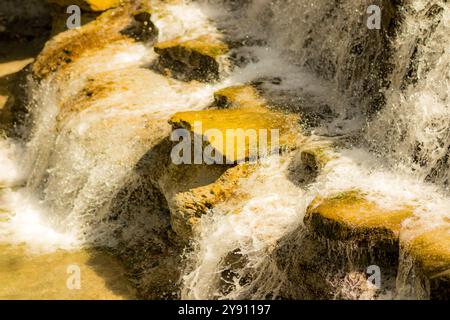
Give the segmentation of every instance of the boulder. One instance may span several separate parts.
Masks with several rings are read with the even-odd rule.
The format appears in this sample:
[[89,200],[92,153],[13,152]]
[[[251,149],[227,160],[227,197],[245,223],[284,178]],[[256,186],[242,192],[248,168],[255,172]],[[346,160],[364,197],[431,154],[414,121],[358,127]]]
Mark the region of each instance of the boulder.
[[[413,237],[401,237],[401,246],[405,259],[404,264],[411,267],[403,270],[399,277],[399,282],[400,286],[409,285],[407,288],[401,287],[400,290],[407,290],[406,294],[414,298],[423,299],[446,300],[450,299],[450,229],[448,225],[441,226],[425,232],[421,232]],[[400,292],[402,295],[406,292]]]
[[298,118],[296,115],[288,115],[268,109],[264,107],[257,107],[253,108],[225,109],[216,109],[200,111],[184,112],[177,113],[171,118],[170,123],[176,128],[183,128],[190,131],[195,136],[202,136],[205,144],[212,147],[217,153],[215,159],[223,157],[223,161],[229,164],[255,160],[278,151],[295,149],[297,140],[299,135]]
[[248,177],[257,165],[243,164],[237,166],[209,165],[178,165],[170,164],[166,170],[166,173],[159,179],[158,183],[167,201],[171,214],[171,220],[172,228],[183,241],[188,242],[191,238],[194,228],[201,216],[218,204],[232,197],[241,179]]
[[42,79],[54,72],[64,68],[80,57],[99,50],[111,45],[116,42],[131,43],[137,41],[143,41],[151,43],[157,39],[158,31],[150,20],[150,15],[145,11],[141,11],[133,6],[124,6],[106,12],[97,17],[97,19],[79,28],[68,30],[57,35],[48,42],[33,66],[33,73],[36,79]]
[[179,38],[159,43],[155,45],[155,52],[160,55],[160,59],[155,67],[162,72],[164,72],[187,81],[196,80],[206,82],[219,79],[221,73],[225,67],[224,55],[228,52],[228,48],[226,44],[211,36],[203,36],[189,40]]

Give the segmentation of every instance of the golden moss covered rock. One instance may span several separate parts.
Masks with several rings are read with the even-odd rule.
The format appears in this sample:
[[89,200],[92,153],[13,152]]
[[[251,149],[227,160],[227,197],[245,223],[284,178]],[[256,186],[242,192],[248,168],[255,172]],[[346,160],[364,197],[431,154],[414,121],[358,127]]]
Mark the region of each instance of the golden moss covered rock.
[[188,130],[196,136],[203,136],[204,144],[212,147],[217,154],[213,155],[217,158],[223,158],[223,162],[231,164],[254,160],[284,149],[294,149],[299,135],[298,118],[296,115],[288,115],[278,112],[272,111],[267,108],[261,107],[256,108],[224,109],[218,109],[177,113],[171,118],[170,123],[176,128],[183,128]]
[[308,208],[304,221],[308,228],[315,233],[332,240],[350,240],[366,242],[398,242],[399,234],[402,222],[413,215],[413,208],[406,207],[398,209],[388,209],[382,208],[375,203],[366,199],[363,194],[358,191],[348,191],[326,199],[320,198],[316,198]]
[[129,5],[117,8],[106,12],[102,14],[95,20],[79,28],[68,30],[57,35],[47,42],[43,50],[33,66],[33,74],[37,79],[41,79],[54,72],[62,69],[80,57],[99,50],[118,42],[122,42],[125,44],[141,41],[151,42],[157,39],[158,31],[150,20],[150,14],[146,12],[140,11],[134,6]]
[[51,3],[56,4],[60,6],[67,7],[71,5],[78,5],[81,9],[89,11],[104,11],[118,6],[125,1],[121,0],[47,0]]
[[155,52],[160,55],[160,59],[158,63],[157,68],[164,72],[185,80],[211,81],[219,78],[220,74],[224,67],[223,57],[228,51],[228,46],[219,40],[209,36],[202,36],[195,39],[187,40],[179,38],[159,43],[155,45]]
[[417,235],[407,239],[401,238],[401,246],[406,258],[411,261],[412,269],[402,271],[410,274],[401,274],[402,277],[410,277],[409,281],[403,280],[413,287],[413,294],[415,298],[424,299],[441,299],[446,300],[450,299],[450,227],[444,225]]

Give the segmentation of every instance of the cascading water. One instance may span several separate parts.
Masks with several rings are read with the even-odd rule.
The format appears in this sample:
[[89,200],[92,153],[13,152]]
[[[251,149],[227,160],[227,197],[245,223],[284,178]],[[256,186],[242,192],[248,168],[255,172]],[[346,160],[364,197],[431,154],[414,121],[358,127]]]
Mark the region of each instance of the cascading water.
[[[156,155],[171,131],[167,121],[175,112],[206,109],[213,101],[213,93],[221,88],[253,82],[269,103],[278,108],[303,115],[308,122],[304,127],[306,137],[299,150],[265,159],[249,177],[242,180],[236,192],[236,200],[220,203],[201,216],[194,230],[191,244],[182,257],[179,294],[163,292],[163,296],[199,299],[241,299],[312,298],[308,290],[298,289],[291,274],[304,272],[296,264],[299,260],[299,251],[308,252],[308,237],[303,221],[308,207],[316,197],[324,198],[348,190],[362,190],[367,198],[385,209],[413,206],[415,219],[403,223],[403,237],[409,238],[438,226],[448,226],[450,201],[448,191],[450,146],[449,97],[449,38],[450,8],[445,0],[419,0],[409,4],[376,0],[383,8],[383,32],[368,30],[365,20],[369,0],[356,4],[351,1],[241,1],[212,0],[163,4],[159,1],[144,1],[154,7],[151,20],[159,30],[158,41],[222,34],[226,41],[241,43],[231,48],[230,59],[236,66],[216,84],[178,81],[151,69],[157,57],[151,45],[121,39],[86,54],[41,81],[30,80],[32,129],[27,143],[0,141],[1,183],[11,186],[26,178],[26,188],[0,193],[3,210],[15,213],[1,224],[1,243],[27,243],[28,247],[46,251],[84,247],[90,245],[116,247],[126,243],[125,248],[145,245],[159,255],[180,255],[180,249],[170,250],[168,206],[151,175],[165,165],[143,161]],[[338,298],[389,298],[416,293],[407,289],[408,262],[400,255],[397,289],[392,278],[381,293],[362,284],[357,295],[350,276],[331,276],[327,280]],[[335,155],[316,176],[308,178],[300,153],[324,137],[341,141]],[[155,272],[147,263],[138,273]],[[351,250],[347,243],[337,250]]]
[[[342,152],[339,160],[332,161],[314,183],[302,190],[290,191],[289,171],[280,172],[284,182],[274,183],[262,173],[256,173],[253,181],[264,180],[264,198],[254,185],[255,192],[243,207],[252,206],[256,212],[250,224],[243,208],[238,216],[225,215],[221,212],[236,212],[235,206],[215,208],[211,214],[203,218],[195,250],[187,260],[192,261],[183,280],[185,298],[257,298],[295,297],[286,278],[291,271],[280,269],[270,252],[275,249],[274,242],[298,227],[308,204],[317,195],[324,197],[346,190],[359,189],[368,193],[367,197],[384,207],[395,208],[406,203],[416,207],[415,213],[419,222],[413,223],[409,232],[405,225],[405,234],[419,234],[434,227],[448,225],[448,210],[450,203],[448,197],[449,113],[449,49],[441,44],[449,42],[448,29],[450,8],[447,3],[438,1],[415,1],[412,5],[404,4],[404,17],[388,17],[405,20],[397,40],[392,45],[393,61],[381,61],[388,52],[380,38],[376,44],[366,39],[371,36],[364,24],[363,16],[369,3],[358,5],[348,1],[331,6],[329,2],[279,1],[249,1],[244,14],[240,12],[239,27],[232,32],[242,35],[264,35],[273,59],[280,55],[284,57],[283,68],[264,67],[265,53],[259,54],[258,48],[249,48],[257,57],[253,77],[281,77],[285,83],[299,85],[280,89],[275,94],[288,90],[292,96],[303,96],[308,88],[302,82],[314,83],[314,78],[300,68],[311,69],[329,82],[322,86],[322,97],[315,97],[316,106],[319,99],[331,104],[338,117],[330,123],[313,129],[316,134],[334,134],[351,133],[359,145],[374,151],[372,155],[360,148]],[[251,235],[260,234],[251,228],[252,224],[271,229],[264,240],[255,241]],[[234,265],[226,260],[231,251],[247,257]],[[227,268],[236,269],[231,280],[220,280]],[[287,239],[299,242],[297,249],[307,251],[301,237]],[[361,120],[362,116],[383,108],[367,122]],[[366,293],[358,297],[367,299],[375,296],[372,289],[365,289]],[[283,257],[294,261],[297,253],[293,251]],[[384,107],[378,92],[387,92]],[[251,65],[235,72],[242,77]],[[224,281],[229,283],[227,292],[220,292]],[[358,56],[352,51],[357,47],[366,54]],[[377,72],[390,63],[382,72],[384,79],[378,79]],[[407,77],[415,68],[416,78]],[[393,294],[387,293],[379,298],[391,298]],[[266,199],[274,199],[273,204],[267,206]],[[278,97],[269,92],[269,97],[276,101]],[[423,184],[431,180],[435,185]],[[400,275],[404,263],[400,261]],[[250,187],[244,185],[242,193]],[[347,291],[347,298],[353,296]],[[344,283],[335,284],[342,287]]]

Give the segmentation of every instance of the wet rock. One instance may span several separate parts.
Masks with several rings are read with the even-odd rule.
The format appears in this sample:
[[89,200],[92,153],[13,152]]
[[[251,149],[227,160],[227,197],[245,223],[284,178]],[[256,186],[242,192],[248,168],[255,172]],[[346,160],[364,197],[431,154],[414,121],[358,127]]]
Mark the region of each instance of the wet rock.
[[298,117],[294,115],[288,115],[270,110],[263,107],[249,108],[210,110],[177,113],[171,118],[170,123],[176,128],[183,128],[188,130],[194,135],[203,137],[205,144],[211,146],[217,154],[213,155],[217,158],[223,158],[222,163],[238,163],[246,161],[253,161],[265,156],[281,150],[290,150],[295,148],[298,136],[299,136]]
[[50,3],[53,3],[63,7],[67,7],[71,5],[77,5],[82,9],[86,11],[103,11],[119,6],[121,2],[125,2],[122,0],[49,0]]
[[28,112],[26,107],[28,102],[27,85],[27,78],[31,71],[31,64],[34,59],[27,59],[23,60],[14,61],[1,65],[0,63],[0,74],[6,69],[7,76],[0,77],[0,129],[4,130],[9,136],[17,136],[23,133],[26,120]]
[[266,104],[263,98],[261,98],[257,90],[253,86],[247,85],[237,86],[229,87],[222,89],[214,93],[214,107],[221,108],[239,108],[248,107],[246,108],[258,107],[266,105]]
[[[409,207],[394,209],[386,209],[369,200],[359,190],[345,192],[326,198],[316,198],[308,208],[304,220],[304,225],[299,226],[296,230],[279,240],[278,248],[274,251],[274,257],[281,270],[291,270],[287,274],[289,281],[286,287],[286,295],[295,298],[320,299],[371,299],[380,294],[386,294],[395,290],[395,281],[400,260],[401,262],[399,242],[400,229],[403,221],[413,216],[413,209]],[[375,287],[367,281],[369,277],[369,266],[379,267],[381,280],[380,287]]]
[[196,80],[204,82],[218,80],[222,71],[225,69],[226,62],[224,56],[228,51],[228,46],[217,39],[210,36],[202,36],[195,39],[185,40],[179,38],[159,43],[155,45],[155,52],[160,55],[160,59],[155,67],[162,72],[167,73],[180,79],[188,81]]
[[318,173],[323,170],[328,163],[333,160],[339,156],[333,151],[332,142],[323,140],[318,142],[307,143],[301,148],[300,153],[301,161],[306,167],[314,172]]
[[447,226],[441,226],[412,237],[402,237],[401,242],[401,246],[403,253],[403,266],[398,280],[400,288],[400,294],[419,299],[427,299],[446,300],[450,299],[450,228]]
[[323,174],[328,163],[333,160],[338,158],[339,156],[334,149],[334,142],[329,140],[325,140],[321,137],[311,136],[309,137],[305,137],[299,140],[299,148],[293,156],[288,168],[288,179],[300,187],[306,187],[316,179],[321,174]]
[[220,165],[178,165],[170,164],[167,169],[165,174],[159,179],[158,183],[168,203],[171,214],[171,220],[172,228],[183,241],[188,242],[191,238],[194,229],[201,216],[205,214],[216,205],[232,197],[234,192],[242,179],[246,178],[254,169],[255,165],[244,164],[233,167]]
[[151,20],[151,13],[143,11],[138,13],[133,16],[133,20],[130,26],[120,32],[126,35],[139,41],[150,42],[156,40],[158,36],[158,30]]
[[402,222],[413,215],[412,208],[406,207],[398,209],[388,209],[382,208],[375,203],[366,199],[363,194],[358,191],[348,191],[326,199],[316,198],[311,204],[308,209],[304,220],[307,227],[316,233],[328,239],[345,241],[350,240],[363,243],[378,243],[382,246],[397,243]]

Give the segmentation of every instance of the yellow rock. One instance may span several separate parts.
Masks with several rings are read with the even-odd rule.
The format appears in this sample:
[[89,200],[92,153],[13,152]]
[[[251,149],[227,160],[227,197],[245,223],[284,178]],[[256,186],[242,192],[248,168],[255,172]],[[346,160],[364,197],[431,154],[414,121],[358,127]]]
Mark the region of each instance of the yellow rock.
[[380,241],[389,241],[394,242],[398,240],[401,224],[405,219],[412,216],[413,212],[412,208],[406,207],[394,210],[385,209],[380,207],[375,203],[365,199],[364,195],[358,191],[349,191],[326,199],[316,198],[309,207],[304,220],[306,225],[313,231],[320,235],[333,240]]
[[[401,238],[401,246],[406,255],[412,262],[413,270],[412,268],[413,275],[409,281],[415,289],[415,297],[421,299],[439,299],[446,300],[450,299],[450,229],[447,224],[425,232],[411,238],[405,239]],[[402,274],[402,280],[407,275]]]
[[57,35],[47,42],[43,50],[37,58],[33,68],[33,75],[38,79],[44,78],[51,73],[64,68],[81,56],[100,50],[117,42],[128,44],[139,40],[152,41],[156,39],[158,33],[156,29],[153,29],[151,21],[146,22],[140,20],[144,17],[150,18],[150,15],[136,10],[133,6],[123,6],[103,13],[95,20],[86,24],[79,28],[68,30]]
[[266,101],[262,98],[254,87],[250,85],[243,85],[230,87],[225,88],[214,93],[215,102],[215,106],[222,108],[242,108],[249,107],[249,108],[262,106],[266,105]]
[[408,251],[420,264],[427,276],[430,278],[438,277],[445,274],[450,277],[450,229],[446,226],[429,231],[414,238],[408,243],[406,245]]
[[332,147],[332,143],[328,141],[315,141],[317,142],[306,143],[301,149],[300,154],[303,165],[304,164],[311,169],[317,172],[321,171],[329,162],[337,158]]
[[67,7],[71,5],[77,5],[84,10],[93,11],[103,11],[119,6],[123,0],[47,0],[51,3],[54,3],[64,7]]
[[276,152],[280,149],[294,149],[299,135],[298,118],[296,115],[288,115],[278,112],[272,111],[267,108],[261,107],[250,108],[210,110],[177,113],[171,118],[170,123],[176,128],[183,128],[189,130],[195,135],[204,137],[206,144],[211,146],[214,150],[224,157],[226,163],[237,163],[249,160],[254,160],[262,156]]

